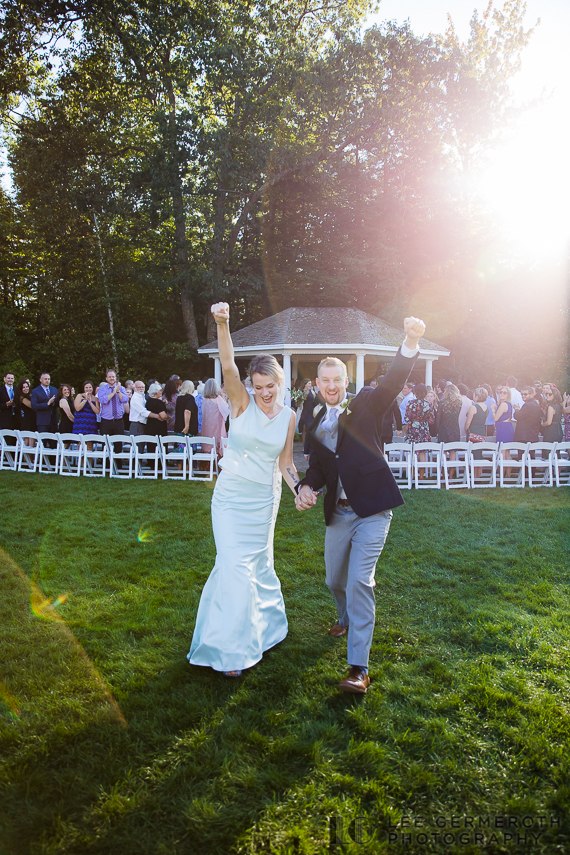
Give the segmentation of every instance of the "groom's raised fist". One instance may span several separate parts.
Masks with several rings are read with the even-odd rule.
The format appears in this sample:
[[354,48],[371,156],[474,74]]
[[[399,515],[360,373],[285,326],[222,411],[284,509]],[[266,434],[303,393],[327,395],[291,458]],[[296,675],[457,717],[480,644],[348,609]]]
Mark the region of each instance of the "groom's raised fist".
[[424,322],[420,319],[412,316],[404,319],[404,328],[407,338],[417,341],[425,334],[426,326]]

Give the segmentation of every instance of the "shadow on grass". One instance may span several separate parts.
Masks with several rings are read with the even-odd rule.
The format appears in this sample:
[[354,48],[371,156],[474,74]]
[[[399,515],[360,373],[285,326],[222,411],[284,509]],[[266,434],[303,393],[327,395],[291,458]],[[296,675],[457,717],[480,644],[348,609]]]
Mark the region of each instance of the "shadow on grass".
[[[49,851],[63,846],[65,852],[174,852],[190,844],[205,852],[228,852],[267,807],[311,773],[322,737],[358,699],[337,696],[338,664],[332,677],[325,660],[338,655],[338,644],[321,632],[292,631],[287,639],[265,655],[263,661],[234,682],[208,669],[189,666],[183,656],[167,662],[156,676],[117,692],[120,704],[56,609],[5,554],[2,563],[2,619],[4,647],[9,663],[2,732],[6,769],[15,773],[2,798],[2,844],[8,852]],[[314,700],[327,697],[326,705],[317,713]],[[31,728],[36,738],[25,741]]]

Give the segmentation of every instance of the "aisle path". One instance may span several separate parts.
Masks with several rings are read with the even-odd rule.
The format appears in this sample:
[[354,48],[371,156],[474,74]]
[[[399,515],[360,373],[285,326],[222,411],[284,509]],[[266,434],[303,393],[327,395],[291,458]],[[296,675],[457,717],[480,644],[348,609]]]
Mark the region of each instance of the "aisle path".
[[298,472],[301,473],[305,473],[307,468],[307,463],[304,458],[303,451],[303,444],[299,441],[294,442],[293,457],[294,462]]

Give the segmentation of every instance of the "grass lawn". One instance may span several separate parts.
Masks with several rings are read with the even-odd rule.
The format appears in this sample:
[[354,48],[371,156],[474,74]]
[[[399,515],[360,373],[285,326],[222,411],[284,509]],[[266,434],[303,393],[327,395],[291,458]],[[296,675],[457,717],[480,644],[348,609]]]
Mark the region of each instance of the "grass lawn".
[[336,687],[345,667],[346,642],[327,636],[336,613],[324,579],[322,507],[300,516],[285,490],[276,532],[275,552],[290,624],[290,636],[238,681],[186,663],[200,592],[215,559],[209,512],[212,486],[207,484],[80,479],[1,472],[0,481],[2,516],[0,562],[0,854],[106,855],[268,853],[520,853],[568,853],[570,849],[570,599],[569,595],[570,489],[427,491],[405,493],[406,505],[395,512],[391,532],[377,571],[377,621],[371,663],[372,687],[365,697],[339,694]]

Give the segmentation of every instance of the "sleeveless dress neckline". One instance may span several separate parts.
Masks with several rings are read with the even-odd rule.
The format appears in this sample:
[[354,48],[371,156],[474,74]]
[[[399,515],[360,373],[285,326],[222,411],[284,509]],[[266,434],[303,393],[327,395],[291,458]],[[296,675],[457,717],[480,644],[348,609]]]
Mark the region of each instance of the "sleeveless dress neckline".
[[269,421],[273,421],[280,416],[282,411],[287,408],[283,405],[281,406],[281,410],[277,413],[272,418],[267,415],[257,404],[253,396],[250,396],[250,401],[245,409],[236,417],[232,417],[230,414],[230,422],[235,421],[241,418],[247,411],[252,404],[261,414],[263,414]]

